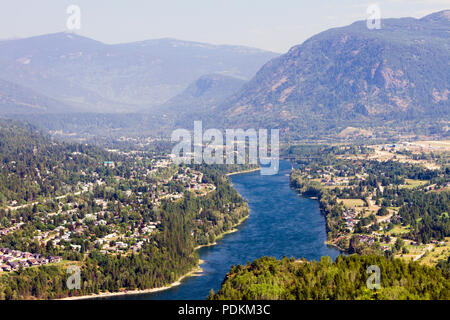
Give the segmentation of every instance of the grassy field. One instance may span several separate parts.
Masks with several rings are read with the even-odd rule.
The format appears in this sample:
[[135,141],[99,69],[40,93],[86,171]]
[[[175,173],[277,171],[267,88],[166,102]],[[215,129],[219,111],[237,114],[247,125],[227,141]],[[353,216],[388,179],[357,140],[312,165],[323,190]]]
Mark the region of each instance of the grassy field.
[[405,247],[407,248],[408,252],[409,253],[404,254],[402,253],[396,254],[396,257],[400,258],[406,261],[410,261],[414,260],[426,250],[426,246],[420,246],[416,247],[412,245],[406,245]]
[[450,255],[450,237],[447,237],[445,241],[445,245],[441,246],[441,245],[436,246],[430,251],[428,251],[420,261],[421,263],[432,266],[436,264],[440,260],[445,259],[446,261]]
[[422,148],[428,151],[450,151],[450,140],[439,140],[435,141],[415,141],[414,143],[417,147]]
[[359,207],[363,207],[365,206],[365,202],[363,200],[359,199],[339,199],[338,201],[342,203],[346,208]]
[[408,233],[409,231],[409,227],[407,227],[399,225],[395,225],[393,229],[392,229],[388,232],[390,235],[401,234]]
[[407,244],[405,246],[409,253],[399,253],[395,255],[398,258],[400,258],[406,261],[416,260],[420,263],[430,266],[434,266],[441,260],[447,260],[450,255],[450,237],[447,237],[445,241],[445,245],[438,245],[432,244],[415,246],[411,244]]
[[405,179],[406,184],[401,187],[405,188],[412,189],[417,187],[426,185],[426,184],[430,182],[427,180],[407,179]]

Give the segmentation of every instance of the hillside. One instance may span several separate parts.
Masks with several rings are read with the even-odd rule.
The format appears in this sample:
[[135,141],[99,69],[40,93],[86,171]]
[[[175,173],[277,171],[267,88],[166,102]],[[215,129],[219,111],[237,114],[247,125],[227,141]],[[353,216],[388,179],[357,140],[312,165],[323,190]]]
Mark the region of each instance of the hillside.
[[0,114],[12,114],[35,113],[67,113],[72,111],[72,108],[63,103],[40,94],[32,90],[22,86],[6,81],[0,79]]
[[405,120],[426,118],[435,119],[448,119],[450,103],[448,99],[450,76],[450,40],[448,33],[450,26],[450,11],[442,11],[420,19],[408,18],[382,20],[382,28],[378,30],[368,30],[365,21],[356,22],[349,26],[327,30],[290,49],[288,53],[272,60],[263,66],[253,79],[221,106],[221,119],[225,119],[225,125],[230,126],[252,127],[257,123],[270,127],[276,127],[292,132],[313,128],[317,131],[322,127],[342,125],[349,121],[355,121],[360,125],[373,121]]
[[[320,262],[314,261],[287,259],[280,260],[264,257],[244,266],[233,266],[225,279],[219,292],[215,295],[210,295],[208,299],[215,300],[397,300],[412,299],[417,300],[426,299],[450,299],[450,281],[448,277],[448,269],[434,268],[422,266],[415,262],[407,263],[398,259],[392,260],[379,256],[339,256],[334,263],[328,257],[323,257]],[[381,272],[381,288],[376,290],[367,289],[366,282],[369,276],[366,271],[371,264],[379,267]]]
[[8,115],[11,117],[30,122],[49,131],[61,133],[65,139],[82,137],[89,139],[100,137],[115,137],[123,135],[131,136],[144,135],[163,135],[168,136],[174,127],[192,126],[193,121],[209,116],[209,111],[217,107],[229,96],[238,91],[245,81],[238,78],[217,74],[210,74],[202,76],[194,81],[181,93],[163,104],[141,113],[91,113],[51,114],[24,114]]
[[317,138],[337,139],[352,138],[362,127],[365,136],[384,139],[405,135],[448,136],[450,70],[449,10],[420,18],[383,19],[381,30],[368,30],[365,21],[356,22],[348,26],[325,31],[292,48],[282,56],[273,53],[242,47],[218,46],[168,39],[155,40],[116,45],[109,45],[72,34],[63,33],[25,39],[0,42],[0,70],[4,79],[66,104],[78,112],[77,116],[59,115],[47,118],[47,111],[40,117],[28,116],[29,120],[51,131],[63,131],[63,135],[120,136],[124,134],[169,136],[172,129],[181,127],[190,128],[195,120],[203,120],[206,126],[218,128],[280,128],[282,139]]
[[165,116],[171,118],[175,117],[180,118],[185,122],[187,117],[191,117],[197,119],[201,118],[203,114],[215,109],[229,97],[240,89],[244,85],[245,81],[238,78],[217,74],[211,74],[202,76],[190,84],[183,92],[171,99],[166,103],[150,111],[163,114]]
[[250,79],[262,65],[278,54],[257,49],[237,46],[214,45],[170,39],[163,39],[111,45],[70,33],[57,33],[16,40],[0,41],[0,71],[3,79],[32,89],[39,93],[72,105],[79,111],[112,112],[133,112],[161,104],[180,93],[192,82],[205,74],[218,73],[244,79]]
[[0,119],[0,208],[13,202],[21,204],[26,202],[35,201],[40,198],[52,196],[60,196],[72,190],[78,182],[85,182],[87,172],[92,172],[95,167],[114,156],[103,150],[92,146],[61,143],[53,141],[34,126],[15,121]]

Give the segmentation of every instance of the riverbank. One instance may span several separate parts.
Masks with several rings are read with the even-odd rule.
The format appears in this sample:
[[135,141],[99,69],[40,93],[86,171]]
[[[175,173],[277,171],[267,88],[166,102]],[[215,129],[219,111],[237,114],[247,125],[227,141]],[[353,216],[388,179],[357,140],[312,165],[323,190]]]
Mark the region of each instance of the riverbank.
[[238,231],[237,227],[238,227],[249,218],[250,215],[248,213],[248,215],[242,218],[233,226],[231,230],[224,232],[217,237],[215,241],[220,240],[225,236],[227,235]]
[[[233,222],[227,229],[231,234],[217,238],[222,232],[216,229],[215,233],[216,237],[211,237],[211,242],[218,244],[197,250],[199,258],[206,261],[201,266],[204,270],[203,275],[184,280],[180,286],[160,292],[147,294],[131,295],[120,297],[102,298],[105,300],[109,299],[132,300],[204,300],[209,294],[211,289],[218,291],[225,276],[233,265],[245,265],[249,262],[264,256],[271,256],[281,259],[285,257],[303,258],[319,261],[322,256],[328,256],[334,259],[339,255],[339,251],[332,247],[325,245],[326,235],[324,226],[325,222],[316,201],[307,200],[301,197],[289,187],[289,174],[291,167],[290,162],[280,161],[280,171],[276,175],[261,177],[258,172],[235,175],[230,178],[233,186],[246,201],[250,212],[250,219],[244,219],[248,214],[246,207],[240,206],[239,211],[232,213]],[[231,226],[243,222],[239,227],[232,228]],[[231,233],[236,230],[240,232]]]
[[345,249],[340,247],[336,244],[329,240],[327,240],[326,239],[325,244],[331,247],[333,247],[340,251],[340,252],[344,254],[348,254],[349,253],[348,250]]
[[316,201],[319,203],[320,209],[321,214],[324,216],[327,235],[327,239],[324,243],[328,246],[332,247],[338,250],[342,253],[349,253],[348,248],[343,248],[336,243],[337,238],[330,238],[329,233],[329,223],[328,219],[329,212],[327,212],[326,208],[321,201],[323,194],[322,190],[318,190],[316,189],[314,194],[311,194],[311,190],[307,187],[309,182],[309,181],[301,187],[298,186],[297,183],[293,177],[293,173],[292,170],[289,179],[290,183],[290,187],[301,197]]
[[[120,296],[135,295],[154,293],[164,291],[180,285],[181,285],[183,280],[189,277],[197,276],[201,276],[203,272],[201,266],[204,262],[203,260],[199,260],[199,264],[186,274],[182,276],[176,281],[168,285],[163,287],[140,290],[128,290],[117,292],[107,292],[95,294],[57,299],[58,300],[82,300],[99,298]],[[196,251],[204,247],[213,246],[217,244],[217,240],[222,239],[225,235],[233,233],[239,230],[236,228],[249,218],[249,213],[246,216],[242,218],[229,230],[224,232],[217,236],[214,242],[206,245],[201,245],[194,248]]]
[[170,289],[177,286],[181,285],[182,281],[186,278],[194,276],[201,276],[203,270],[200,266],[205,261],[199,260],[199,265],[192,270],[186,274],[182,276],[176,281],[167,286],[156,288],[140,290],[128,290],[117,292],[107,292],[96,294],[87,295],[71,297],[64,298],[56,300],[81,300],[97,298],[119,296],[136,295],[141,294],[154,293]]
[[209,244],[204,245],[200,245],[194,248],[194,250],[198,250],[205,247],[208,247],[217,245],[217,241],[222,239],[223,237],[227,235],[238,231],[238,229],[237,229],[242,223],[248,219],[250,215],[248,213],[248,215],[242,218],[234,225],[233,225],[232,229],[229,230],[222,233],[216,237],[215,241]]

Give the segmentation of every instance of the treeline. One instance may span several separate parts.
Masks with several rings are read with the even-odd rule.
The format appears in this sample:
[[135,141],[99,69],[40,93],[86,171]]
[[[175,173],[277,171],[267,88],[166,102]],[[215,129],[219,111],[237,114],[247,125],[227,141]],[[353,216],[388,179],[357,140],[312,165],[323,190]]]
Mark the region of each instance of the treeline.
[[160,211],[163,215],[167,212],[174,212],[184,216],[192,231],[195,243],[198,245],[204,245],[213,243],[218,236],[230,230],[243,219],[248,216],[249,210],[247,204],[224,176],[220,174],[213,169],[201,169],[204,173],[203,180],[208,183],[212,183],[216,186],[216,190],[203,197],[197,197],[190,193],[185,193],[184,197],[178,201],[163,201]]
[[[329,257],[324,257],[319,261],[296,260],[285,258],[281,260],[265,257],[256,260],[244,266],[233,266],[227,275],[218,293],[211,292],[208,299],[215,300],[403,300],[407,299],[422,300],[450,299],[450,280],[444,269],[424,266],[414,262],[406,263],[399,259],[391,260],[381,256],[370,255],[366,256],[353,255],[349,256],[340,256],[333,262]],[[380,289],[368,289],[367,282],[370,275],[367,271],[370,266],[378,266],[380,271]]]
[[410,225],[411,231],[403,236],[421,243],[429,243],[433,240],[443,241],[445,237],[450,236],[450,220],[449,216],[450,208],[450,192],[446,191],[434,192],[426,192],[422,190],[413,190],[405,188],[390,187],[385,189],[380,195],[383,199],[382,203],[383,207],[400,207],[399,214],[402,219],[401,223],[406,226]]
[[403,224],[412,226],[408,237],[420,243],[428,243],[433,239],[441,241],[446,237],[450,236],[450,220],[449,216],[450,208],[450,192],[431,193],[427,193],[416,191],[414,192],[399,192],[399,196],[403,198],[405,203],[400,209],[399,213],[402,218]]
[[14,200],[19,204],[53,196],[57,196],[72,191],[74,186],[79,182],[84,183],[90,181],[93,170],[106,160],[117,160],[117,156],[95,147],[86,145],[55,142],[31,125],[0,120],[0,205],[4,205]]

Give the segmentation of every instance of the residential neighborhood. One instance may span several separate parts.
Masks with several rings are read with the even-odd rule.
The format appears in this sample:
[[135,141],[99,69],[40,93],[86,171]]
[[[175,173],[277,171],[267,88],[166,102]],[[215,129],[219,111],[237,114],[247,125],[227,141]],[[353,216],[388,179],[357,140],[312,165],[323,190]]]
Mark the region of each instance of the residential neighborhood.
[[[125,180],[122,175],[115,175],[113,180],[108,181],[96,172],[90,173],[91,179],[84,183],[78,182],[76,191],[65,195],[28,204],[11,203],[10,211],[18,214],[16,218],[9,220],[7,226],[0,225],[0,237],[14,235],[30,225],[20,213],[32,210],[34,216],[33,223],[35,229],[28,241],[67,252],[76,252],[83,255],[95,249],[104,254],[129,254],[133,252],[139,252],[157,230],[162,221],[152,216],[154,211],[161,206],[164,201],[176,201],[182,199],[185,193],[189,192],[196,196],[204,196],[216,189],[215,184],[203,182],[203,173],[188,167],[174,165],[171,156],[152,158],[146,166],[139,161],[143,158],[134,152],[126,155],[133,161],[127,174],[127,188],[120,187]],[[39,255],[4,248],[2,252],[2,270],[6,271],[17,270],[19,266],[26,267],[60,262],[62,257],[43,257]],[[108,170],[120,170],[124,164],[111,161],[103,161],[103,167]],[[134,211],[142,212],[146,218],[135,219]],[[114,183],[117,189],[110,187]]]
[[6,248],[0,248],[0,271],[6,271],[6,272],[19,270],[20,267],[25,268],[44,265],[52,263],[56,263],[61,262],[62,258],[59,256],[48,256],[46,257],[39,254],[34,254],[27,252],[22,252],[17,250],[13,250]]

